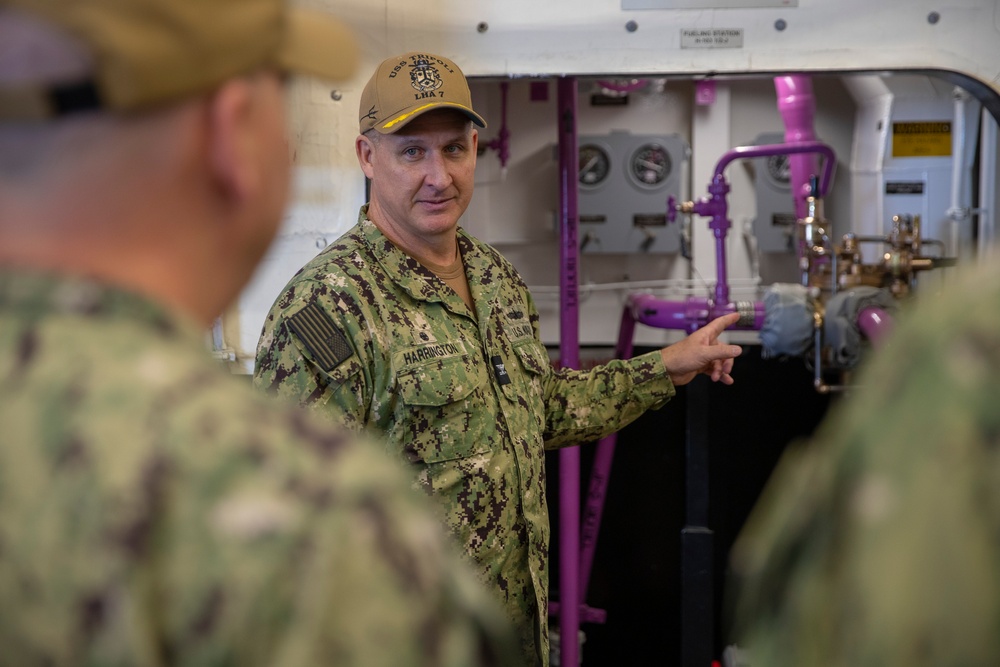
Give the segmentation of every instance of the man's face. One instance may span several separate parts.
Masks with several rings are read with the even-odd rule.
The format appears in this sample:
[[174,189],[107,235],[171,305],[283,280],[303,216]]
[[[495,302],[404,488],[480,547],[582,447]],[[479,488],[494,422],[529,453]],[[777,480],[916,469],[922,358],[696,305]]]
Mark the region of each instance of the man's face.
[[395,134],[383,135],[373,140],[363,134],[357,141],[358,158],[364,172],[372,180],[369,215],[389,238],[404,249],[421,253],[441,239],[449,240],[472,197],[478,135],[465,115],[451,110],[436,110],[419,116]]

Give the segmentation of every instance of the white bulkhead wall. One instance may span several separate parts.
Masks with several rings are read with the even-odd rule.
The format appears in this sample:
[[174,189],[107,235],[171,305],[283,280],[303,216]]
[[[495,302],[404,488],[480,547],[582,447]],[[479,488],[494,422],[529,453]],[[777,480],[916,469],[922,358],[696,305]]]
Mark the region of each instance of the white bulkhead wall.
[[[502,178],[494,151],[480,156],[474,203],[462,224],[497,247],[523,272],[539,303],[546,342],[558,342],[558,248],[556,239],[555,84],[550,82],[548,103],[527,101],[531,82],[564,75],[580,75],[580,133],[614,131],[679,133],[692,147],[691,161],[685,166],[685,198],[703,197],[710,173],[723,150],[751,142],[759,132],[782,132],[770,76],[797,71],[813,72],[817,106],[817,136],[837,150],[839,175],[826,211],[840,233],[851,210],[849,170],[855,106],[838,78],[823,72],[917,69],[948,69],[982,81],[997,81],[1000,64],[1000,11],[993,0],[953,0],[946,8],[924,0],[813,0],[800,6],[793,0],[670,0],[671,6],[686,5],[684,9],[625,10],[638,0],[507,0],[502,3],[472,3],[448,0],[422,2],[342,0],[311,2],[335,13],[355,27],[363,58],[357,77],[335,88],[315,80],[295,81],[290,94],[291,146],[295,168],[293,198],[277,241],[233,310],[224,317],[225,345],[249,372],[261,324],[275,296],[295,270],[353,224],[364,198],[364,180],[353,155],[360,93],[369,73],[384,56],[423,49],[454,58],[473,81],[474,102],[484,108],[491,126],[480,134],[484,144],[499,130],[499,79],[511,77],[508,121],[511,132],[511,162]],[[675,256],[583,256],[581,342],[604,344],[615,341],[623,291],[598,287],[609,283],[660,280],[715,283],[713,241],[705,219],[692,219],[694,273],[687,261]],[[786,259],[776,255],[755,266],[744,231],[755,210],[748,168],[735,162],[726,172],[734,190],[730,195],[729,273],[735,298],[750,298],[759,273],[780,277]],[[628,108],[589,108],[594,79],[634,78],[653,81],[646,92],[634,94]],[[739,35],[719,48],[692,47],[685,31],[718,29]],[[693,78],[712,74],[718,81],[715,105],[695,105]],[[640,328],[635,344],[661,344],[677,334]],[[759,79],[725,77],[757,72]]]

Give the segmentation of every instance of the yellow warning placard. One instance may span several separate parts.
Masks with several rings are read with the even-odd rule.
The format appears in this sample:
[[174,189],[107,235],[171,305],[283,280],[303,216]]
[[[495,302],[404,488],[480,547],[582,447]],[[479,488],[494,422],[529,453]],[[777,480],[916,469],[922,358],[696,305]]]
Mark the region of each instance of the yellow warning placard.
[[916,122],[894,122],[892,126],[892,157],[946,157],[952,155],[952,134],[950,121],[920,121]]

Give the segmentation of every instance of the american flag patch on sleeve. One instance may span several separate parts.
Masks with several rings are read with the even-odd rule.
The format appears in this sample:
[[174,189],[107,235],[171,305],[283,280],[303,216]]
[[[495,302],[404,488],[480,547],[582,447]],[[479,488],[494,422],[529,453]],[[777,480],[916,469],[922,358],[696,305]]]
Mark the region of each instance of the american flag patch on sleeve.
[[310,303],[304,308],[288,318],[288,325],[291,330],[306,347],[323,370],[329,372],[353,355],[353,351],[345,336],[336,326],[327,313],[315,303]]

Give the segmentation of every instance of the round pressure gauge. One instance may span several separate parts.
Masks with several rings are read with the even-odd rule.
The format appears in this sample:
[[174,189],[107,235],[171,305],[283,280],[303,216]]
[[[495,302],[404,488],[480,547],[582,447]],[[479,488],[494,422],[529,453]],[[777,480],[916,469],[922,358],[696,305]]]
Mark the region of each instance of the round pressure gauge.
[[774,183],[784,186],[790,184],[790,161],[788,155],[775,155],[767,157],[766,162],[767,174]]
[[594,187],[601,183],[607,178],[610,167],[610,160],[606,150],[594,144],[585,144],[580,146],[579,151],[578,176],[579,184],[584,187]]
[[631,176],[639,185],[647,187],[657,187],[671,174],[672,165],[670,157],[666,149],[659,144],[649,143],[638,148],[633,154],[629,164],[629,171]]

